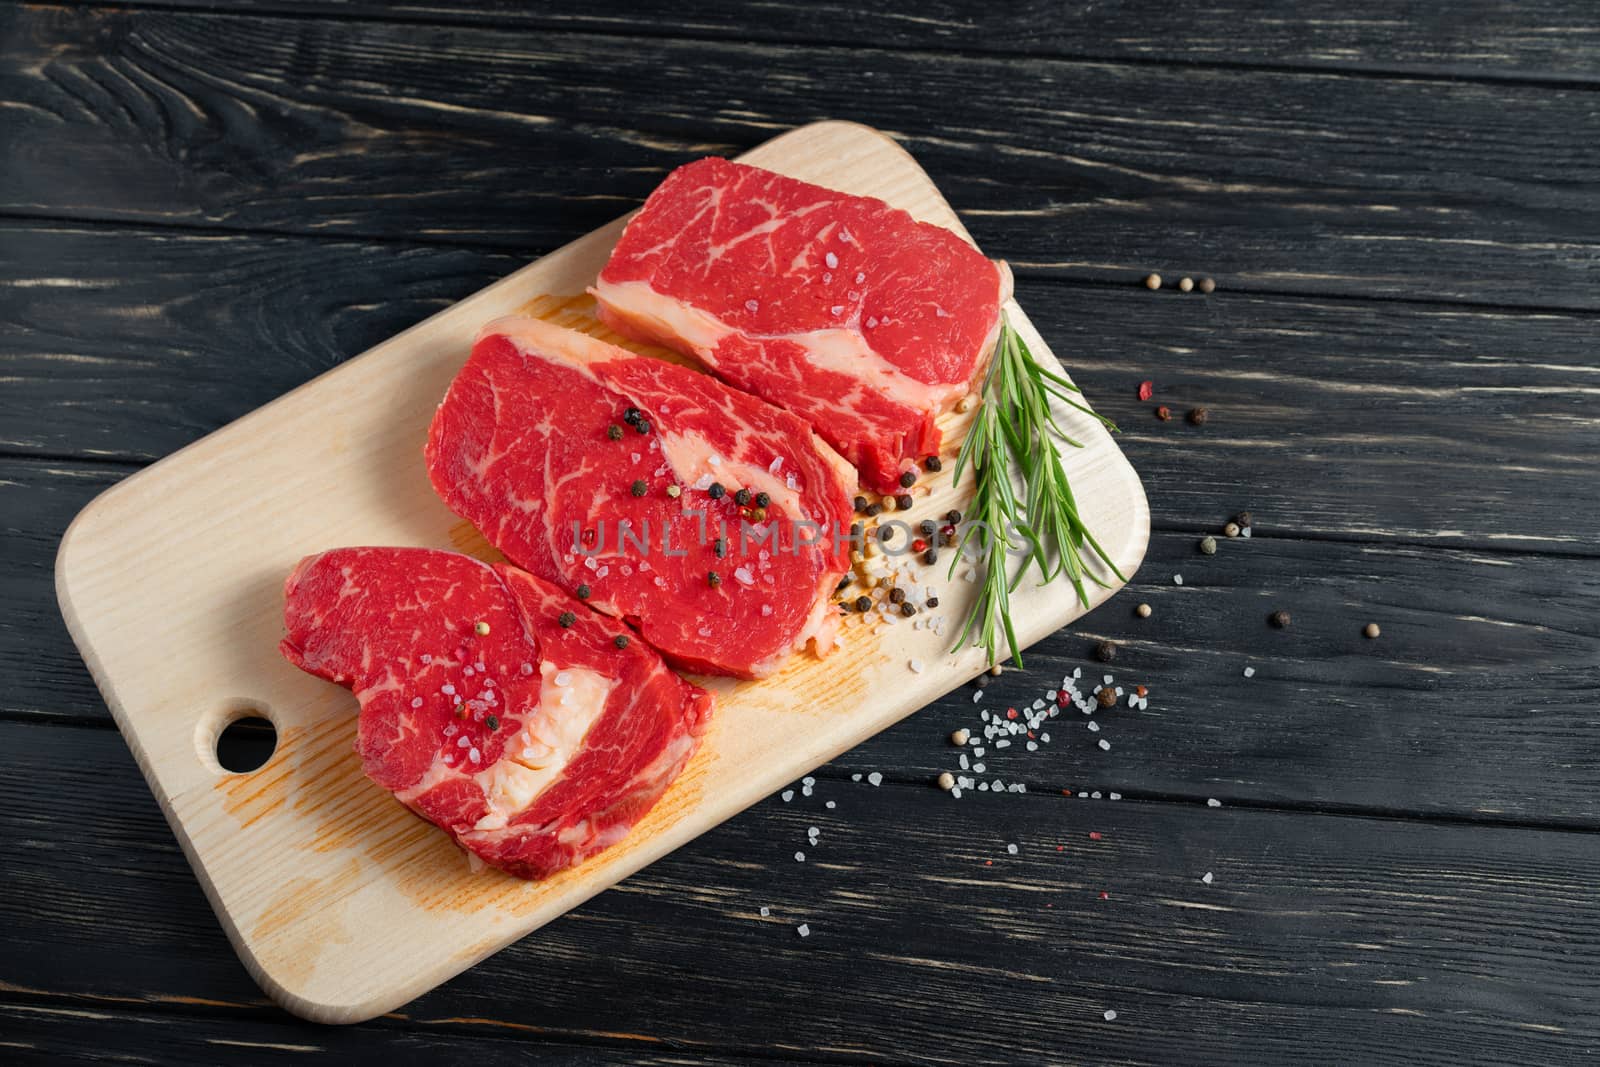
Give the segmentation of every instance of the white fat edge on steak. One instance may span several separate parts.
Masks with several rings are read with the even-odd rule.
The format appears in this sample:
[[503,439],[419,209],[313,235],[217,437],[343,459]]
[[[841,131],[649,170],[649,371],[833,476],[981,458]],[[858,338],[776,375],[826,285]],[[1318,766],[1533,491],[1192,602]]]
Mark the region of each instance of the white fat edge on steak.
[[557,780],[580,748],[591,727],[600,719],[617,681],[591,669],[576,667],[561,668],[546,659],[540,663],[541,686],[539,703],[524,716],[518,732],[506,740],[501,759],[473,777],[485,795],[490,811],[475,824],[474,831],[502,829],[516,814],[528,808],[550,784]]
[[[915,410],[947,411],[969,390],[970,382],[926,383],[893,366],[867,342],[857,308],[838,328],[777,334],[742,331],[710,312],[657,292],[646,280],[614,283],[601,279],[588,291],[608,308],[651,337],[680,340],[694,350],[694,354],[711,368],[717,368],[716,348],[726,337],[740,333],[757,340],[788,341],[806,349],[810,365],[842,373],[900,404]],[[847,398],[817,398],[842,415],[852,414]]]

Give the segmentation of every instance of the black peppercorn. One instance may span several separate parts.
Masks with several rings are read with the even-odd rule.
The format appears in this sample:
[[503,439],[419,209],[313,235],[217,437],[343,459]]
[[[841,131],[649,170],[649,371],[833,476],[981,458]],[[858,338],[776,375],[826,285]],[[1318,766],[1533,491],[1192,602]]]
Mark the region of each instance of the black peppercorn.
[[1242,528],[1247,528],[1252,526],[1252,514],[1248,511],[1242,511],[1233,518],[1235,523]]
[[726,494],[726,489],[721,483],[714,482],[709,486],[708,493],[712,500],[722,499]]
[[861,595],[856,598],[855,603],[855,607],[858,612],[865,612],[871,609],[872,603],[871,598],[865,595]]
[[936,533],[938,528],[936,522],[932,520],[923,520],[919,525],[919,529],[923,535],[930,538]]
[[719,538],[713,542],[713,551],[717,558],[725,558],[727,551],[727,539]]
[[1203,407],[1196,407],[1189,410],[1187,414],[1187,421],[1192,425],[1201,426],[1207,422],[1209,411]]
[[864,514],[868,517],[875,517],[882,513],[883,509],[880,504],[874,503],[865,508]]
[[576,622],[576,614],[570,611],[562,613],[558,618],[559,625],[563,628],[570,628]]
[[647,485],[645,481],[641,480],[635,480],[632,484],[630,489],[631,493],[634,497],[642,497],[646,495],[647,491]]
[[755,500],[757,507],[764,509],[770,505],[771,501],[770,495],[764,492],[756,493]]
[[1286,628],[1291,624],[1291,616],[1287,611],[1279,610],[1272,613],[1269,617],[1269,621],[1273,627],[1281,629]]
[[647,421],[642,419],[635,424],[635,428],[639,434],[643,435],[649,433],[651,429],[651,424]]
[[840,580],[836,588],[836,593],[841,592],[851,584],[852,580],[848,575]]
[[930,566],[936,564],[938,560],[938,554],[937,550],[933,548],[929,548],[923,553],[921,558],[923,563]]
[[899,479],[899,485],[905,488],[909,488],[915,484],[916,480],[916,472],[909,470],[903,472]]
[[746,506],[750,504],[752,495],[748,489],[740,488],[734,495],[735,503],[742,507]]
[[929,456],[925,458],[924,466],[925,470],[932,472],[938,472],[942,470],[942,460],[937,456]]
[[897,605],[903,603],[906,597],[905,591],[897,587],[891,590],[889,594],[889,598],[890,602]]
[[925,603],[928,608],[934,608],[938,607],[940,602],[938,597],[934,596],[930,596]]
[[635,407],[629,407],[625,409],[623,416],[623,421],[631,425],[635,424],[643,417],[643,413]]
[[623,431],[621,427],[615,424],[608,425],[607,434],[608,438],[614,441],[621,440],[623,435]]
[[500,723],[497,716],[490,714],[485,720],[485,725],[490,732],[498,731]]
[[585,600],[589,598],[591,594],[591,588],[586,584],[580,584],[576,590],[576,596],[581,600]]
[[627,649],[629,642],[628,636],[619,634],[614,639],[614,645],[618,650]]
[[946,514],[945,519],[947,523],[952,525],[959,524],[962,518],[962,513],[958,510],[953,509]]
[[1094,646],[1094,656],[1099,662],[1106,663],[1112,662],[1116,658],[1117,646],[1114,642],[1107,640],[1101,640]]
[[909,511],[914,505],[914,498],[909,494],[900,494],[895,497],[896,504],[898,509],[904,511]]
[[916,608],[910,603],[903,603],[900,607],[901,614],[905,617],[910,617],[916,615]]
[[709,586],[713,588],[720,586],[722,580],[719,574],[714,571],[710,571],[707,578]]
[[869,502],[865,496],[857,495],[854,499],[853,505],[856,512],[865,512],[869,505]]

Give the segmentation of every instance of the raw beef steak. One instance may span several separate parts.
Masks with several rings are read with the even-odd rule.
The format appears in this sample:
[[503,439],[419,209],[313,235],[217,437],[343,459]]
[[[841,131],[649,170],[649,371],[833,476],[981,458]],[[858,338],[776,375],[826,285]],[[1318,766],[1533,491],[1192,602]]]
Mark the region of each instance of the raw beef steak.
[[1010,272],[949,230],[922,222],[876,199],[847,195],[725,159],[709,158],[679,168],[668,176],[629,225],[593,289],[608,325],[631,336],[660,343],[697,358],[729,382],[800,415],[859,470],[862,482],[881,492],[894,491],[900,474],[939,449],[940,435],[934,419],[970,391],[998,336],[1001,305],[1010,297]]
[[360,703],[358,746],[366,775],[486,862],[523,878],[542,878],[615,844],[652,807],[694,753],[712,708],[712,696],[671,673],[655,653],[615,621],[594,613],[558,589],[521,571],[450,552],[411,548],[345,548],[307,557],[287,579],[283,654],[301,669],[352,689]]
[[839,622],[830,597],[848,566],[854,473],[802,420],[687,368],[632,354],[589,336],[530,318],[507,318],[486,326],[434,418],[426,451],[433,486],[453,510],[469,520],[514,563],[573,592],[600,610],[625,619],[673,663],[690,670],[755,678],[770,673],[791,653],[812,643],[820,654],[831,647]]

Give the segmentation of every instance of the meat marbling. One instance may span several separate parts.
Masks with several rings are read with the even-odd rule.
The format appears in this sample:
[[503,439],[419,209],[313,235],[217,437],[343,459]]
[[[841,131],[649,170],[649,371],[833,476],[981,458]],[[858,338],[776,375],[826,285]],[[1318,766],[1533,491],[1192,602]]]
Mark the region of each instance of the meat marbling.
[[791,653],[812,644],[820,654],[831,647],[839,624],[830,596],[848,567],[855,473],[797,417],[688,368],[645,357],[536,319],[513,317],[486,325],[434,418],[425,454],[434,487],[452,510],[473,522],[510,560],[534,574],[587,597],[589,605],[627,621],[671,662],[688,670],[755,678],[769,674]]
[[805,418],[859,470],[863,483],[878,491],[893,492],[902,473],[939,448],[940,434],[934,420],[973,388],[999,333],[1001,305],[1010,297],[1011,273],[947,229],[921,222],[877,199],[848,195],[724,159],[710,157],[672,171],[631,221],[593,289],[605,322],[626,335],[666,345],[698,359],[727,381]]
[[352,689],[361,704],[357,745],[366,775],[486,862],[523,878],[543,878],[615,843],[653,806],[691,757],[710,717],[712,697],[672,673],[652,650],[630,635],[623,625],[589,610],[556,587],[518,570],[454,553],[417,548],[345,548],[307,557],[286,582],[284,656],[301,669]]

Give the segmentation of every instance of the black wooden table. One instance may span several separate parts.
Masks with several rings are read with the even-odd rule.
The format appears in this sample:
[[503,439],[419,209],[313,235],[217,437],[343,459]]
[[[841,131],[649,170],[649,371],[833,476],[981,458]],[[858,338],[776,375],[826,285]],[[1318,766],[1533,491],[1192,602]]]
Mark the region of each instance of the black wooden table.
[[[744,1062],[1591,1063],[1600,1049],[1600,268],[1600,12],[1586,2],[1364,0],[880,5],[653,0],[558,5],[184,0],[0,7],[0,862],[0,1044],[7,1059],[117,1056],[201,1063],[358,1053],[398,1061]],[[1131,588],[987,688],[956,692],[819,772],[813,797],[773,798],[396,1014],[345,1030],[303,1024],[267,1003],[236,960],[59,621],[51,560],[66,521],[104,487],[637,203],[670,167],[822,117],[856,118],[894,133],[938,181],[985,249],[1014,264],[1019,298],[1100,409],[1116,419],[1154,505],[1152,550]],[[994,753],[990,768],[1030,791],[952,800],[929,783],[954,760],[946,735],[1051,689],[1101,638],[1118,641],[1117,681],[1149,686],[1149,708],[1111,712],[1097,735],[1072,722],[1040,753]],[[1250,509],[1253,535],[1201,556],[1196,539]],[[1145,378],[1180,417],[1160,423],[1134,393]],[[1209,298],[1172,289],[1180,275],[1219,279]],[[792,859],[813,824],[823,836],[805,865]]]

